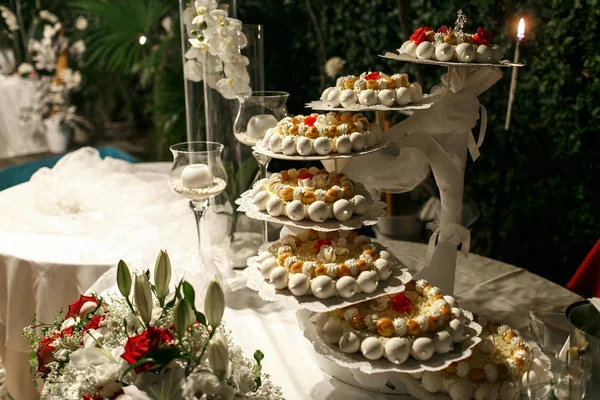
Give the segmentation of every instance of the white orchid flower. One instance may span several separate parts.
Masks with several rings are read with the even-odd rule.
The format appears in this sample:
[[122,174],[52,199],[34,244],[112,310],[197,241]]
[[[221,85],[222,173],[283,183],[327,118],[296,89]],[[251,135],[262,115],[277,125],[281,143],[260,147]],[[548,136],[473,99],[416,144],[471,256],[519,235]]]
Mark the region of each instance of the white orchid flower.
[[184,65],[184,74],[185,78],[194,82],[198,82],[202,81],[204,73],[204,68],[202,64],[194,59],[186,61]]
[[58,20],[58,18],[53,14],[46,10],[41,10],[39,14],[40,18],[44,19],[52,23],[56,23]]
[[44,39],[51,39],[56,33],[56,31],[53,26],[49,25],[44,25],[43,36]]
[[70,46],[69,51],[73,54],[77,56],[79,56],[85,52],[86,48],[85,44],[83,40],[79,40],[75,42]]
[[247,64],[241,63],[224,63],[224,72],[227,77],[233,77],[240,78],[249,82],[249,76],[246,68]]
[[248,83],[245,79],[230,77],[220,79],[216,84],[217,90],[227,99],[235,99],[236,95],[244,93],[251,93],[251,89]]
[[88,22],[86,18],[82,16],[81,16],[77,18],[75,25],[76,29],[82,31],[88,28]]

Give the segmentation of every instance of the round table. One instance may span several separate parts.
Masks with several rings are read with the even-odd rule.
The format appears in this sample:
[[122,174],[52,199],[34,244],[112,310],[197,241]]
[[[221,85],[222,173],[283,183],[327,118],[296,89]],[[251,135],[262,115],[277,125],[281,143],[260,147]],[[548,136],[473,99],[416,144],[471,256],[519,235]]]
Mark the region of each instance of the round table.
[[[267,303],[260,299],[256,293],[246,288],[243,280],[239,275],[229,281],[231,289],[226,298],[228,307],[225,314],[226,326],[231,329],[234,341],[242,347],[247,356],[259,348],[265,353],[264,371],[270,375],[274,383],[281,386],[286,400],[322,400],[347,399],[360,400],[412,398],[408,396],[387,395],[354,387],[333,378],[318,368],[314,361],[314,351],[299,329],[295,311],[284,309],[274,303]],[[454,294],[461,307],[481,314],[492,320],[508,324],[515,329],[526,330],[529,320],[529,310],[541,313],[552,312],[562,312],[571,303],[581,300],[579,296],[560,286],[522,269],[478,255],[472,254],[467,258],[459,254]],[[426,244],[377,239],[392,250],[414,273],[420,266],[426,250]]]

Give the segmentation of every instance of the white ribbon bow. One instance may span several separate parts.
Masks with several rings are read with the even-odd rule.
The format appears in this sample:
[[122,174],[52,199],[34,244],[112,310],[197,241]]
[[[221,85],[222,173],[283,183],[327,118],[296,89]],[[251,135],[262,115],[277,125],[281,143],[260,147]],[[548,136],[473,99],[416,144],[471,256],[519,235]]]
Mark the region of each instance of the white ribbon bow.
[[440,226],[439,222],[435,221],[427,224],[427,228],[433,230],[434,232],[429,240],[427,252],[427,262],[430,262],[439,237],[440,238],[448,239],[457,245],[462,245],[461,252],[467,258],[470,250],[470,243],[471,237],[469,229],[457,223],[448,223]]

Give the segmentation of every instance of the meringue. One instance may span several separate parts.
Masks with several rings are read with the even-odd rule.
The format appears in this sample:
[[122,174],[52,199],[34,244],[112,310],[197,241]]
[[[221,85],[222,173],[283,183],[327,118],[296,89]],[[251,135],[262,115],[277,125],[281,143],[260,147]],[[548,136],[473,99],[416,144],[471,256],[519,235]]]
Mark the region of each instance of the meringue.
[[326,99],[327,103],[330,107],[339,107],[340,105],[340,95],[339,91],[336,89],[329,92]]
[[363,292],[367,293],[371,293],[375,291],[378,285],[378,277],[376,271],[364,271],[359,274],[357,281],[360,288]]
[[448,393],[452,400],[470,400],[473,396],[473,390],[470,382],[465,380],[461,380],[456,382],[449,387]]
[[379,91],[378,95],[378,99],[379,103],[385,106],[390,107],[394,105],[396,99],[395,98],[395,92],[389,89],[384,89]]
[[361,343],[360,339],[356,333],[351,331],[349,332],[345,332],[340,338],[338,343],[340,348],[343,352],[350,353],[354,353],[358,351]]
[[481,45],[477,47],[476,54],[476,61],[479,63],[491,63],[492,61],[493,52],[491,48],[485,45]]
[[357,132],[355,132],[350,135],[350,138],[352,145],[353,150],[357,151],[361,151],[365,149],[366,147],[366,142],[364,137],[361,133]]
[[311,155],[313,152],[313,145],[311,139],[310,139],[306,137],[299,137],[296,142],[296,149],[298,153],[299,154],[305,156]]
[[401,88],[396,89],[396,102],[401,106],[408,104],[412,101],[412,97],[410,92],[408,88],[403,87],[399,87]]
[[343,199],[336,201],[333,205],[333,214],[336,219],[343,222],[348,220],[352,217],[353,213],[353,205],[348,200]]
[[467,43],[462,43],[457,45],[455,49],[456,56],[459,62],[468,63],[475,61],[476,50],[471,44]]
[[286,136],[282,141],[281,150],[283,154],[291,156],[295,154],[296,152],[296,144],[294,138],[290,136]]
[[271,284],[277,289],[283,289],[287,287],[288,281],[288,272],[283,266],[278,266],[271,271],[269,279]]
[[380,280],[384,280],[388,278],[392,273],[392,268],[390,264],[386,259],[380,258],[376,260],[375,260],[374,264],[376,269],[377,269],[378,276]]
[[269,214],[270,215],[275,217],[280,216],[283,212],[284,207],[284,203],[283,200],[278,197],[274,196],[271,196],[267,202],[266,205],[266,210]]
[[421,85],[417,82],[414,82],[410,84],[408,89],[409,89],[411,96],[411,101],[414,102],[418,102],[422,99],[423,95],[422,89]]
[[253,198],[253,203],[258,209],[262,211],[266,210],[267,201],[269,200],[270,196],[268,192],[263,190],[257,193],[256,194]]
[[435,49],[435,58],[440,61],[445,62],[449,61],[453,58],[454,54],[454,48],[450,45],[446,43],[442,43],[438,45],[437,45]]
[[392,338],[388,340],[385,346],[385,354],[387,359],[391,362],[395,364],[402,364],[408,359],[410,351],[410,345],[408,340],[403,338]]
[[303,296],[307,294],[310,285],[308,276],[304,274],[300,273],[292,274],[289,278],[288,287],[291,293],[296,296]]
[[270,258],[261,262],[259,269],[264,279],[269,279],[271,273],[273,269],[277,267],[277,262],[274,258]]
[[346,89],[341,92],[340,97],[340,102],[342,107],[348,107],[356,103],[358,99],[358,98],[354,90],[348,89]]
[[[320,95],[320,100],[324,102],[327,102],[328,95],[332,90],[336,90],[336,88],[334,87],[328,87],[323,91],[321,97]],[[337,83],[335,84],[338,86],[339,86]]]
[[314,149],[317,154],[322,155],[327,155],[332,152],[333,149],[332,140],[326,137],[320,137],[315,140],[314,145]]
[[493,63],[497,63],[501,61],[503,57],[503,50],[500,46],[496,45],[492,45],[491,50],[492,48],[492,61]]
[[384,351],[384,347],[380,340],[374,337],[366,337],[360,345],[360,349],[364,357],[370,360],[376,360],[382,357]]
[[450,321],[449,326],[449,331],[452,337],[452,340],[456,343],[460,342],[465,339],[465,327],[463,323],[459,320],[458,319],[454,319]]
[[424,337],[419,337],[413,341],[410,351],[411,355],[417,360],[422,361],[429,360],[433,355],[434,351],[434,347],[433,342],[430,338]]
[[270,148],[272,152],[280,152],[281,150],[282,142],[282,138],[280,135],[274,134],[269,138],[269,148]]
[[342,334],[342,329],[341,325],[339,321],[335,319],[331,319],[326,322],[322,329],[322,333],[325,341],[328,343],[333,344],[338,343]]
[[329,217],[330,213],[328,205],[323,201],[314,201],[308,208],[308,215],[311,220],[315,222],[323,222]]
[[353,296],[357,293],[359,288],[358,284],[356,280],[350,276],[342,276],[336,283],[336,288],[338,295],[344,298],[349,298]]
[[326,299],[331,297],[334,295],[335,287],[333,281],[330,277],[323,275],[318,276],[311,281],[311,290],[314,296],[320,299]]
[[441,331],[435,333],[433,337],[433,342],[434,348],[437,353],[444,354],[450,352],[454,346],[451,334],[447,331]]
[[294,200],[287,204],[286,209],[286,213],[289,218],[294,221],[300,221],[304,219],[306,215],[306,207],[300,200]]
[[343,135],[336,138],[336,151],[340,154],[347,154],[351,152],[352,150],[352,143],[349,135]]
[[417,58],[422,59],[431,59],[435,51],[435,49],[432,43],[426,41],[421,43],[417,46],[415,53]]
[[368,106],[373,106],[377,104],[378,100],[377,94],[372,90],[371,89],[367,89],[367,90],[362,91],[358,97],[359,102],[361,105]]

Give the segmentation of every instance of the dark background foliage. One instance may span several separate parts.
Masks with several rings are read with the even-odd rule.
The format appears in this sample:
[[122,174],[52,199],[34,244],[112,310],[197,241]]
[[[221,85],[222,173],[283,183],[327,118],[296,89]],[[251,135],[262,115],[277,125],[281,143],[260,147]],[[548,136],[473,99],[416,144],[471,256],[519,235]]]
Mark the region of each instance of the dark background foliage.
[[[473,251],[523,267],[562,284],[567,281],[600,234],[599,192],[596,187],[600,177],[600,103],[598,99],[600,92],[600,4],[598,0],[466,1],[386,0],[237,0],[238,17],[246,24],[264,24],[266,89],[291,92],[288,108],[291,113],[305,112],[304,103],[319,97],[323,65],[319,59],[338,56],[347,61],[341,74],[355,74],[365,70],[406,71],[421,82],[426,90],[438,82],[443,69],[438,67],[408,65],[381,59],[378,55],[398,48],[408,35],[419,26],[453,25],[459,7],[468,16],[467,31],[475,31],[479,25],[493,34],[493,42],[503,45],[508,59],[513,57],[517,20],[522,16],[527,20],[527,35],[521,46],[521,60],[528,65],[520,71],[511,129],[504,130],[511,70],[504,70],[505,77],[479,99],[488,109],[488,131],[480,159],[467,165],[466,194],[479,207],[480,217],[472,227]],[[94,25],[87,43],[93,51],[93,40],[104,40],[102,33],[114,30],[124,44],[135,43],[141,34],[148,35],[147,49],[128,52],[120,60],[114,57],[103,66],[99,57],[88,69],[85,101],[87,113],[96,123],[99,135],[106,134],[106,127],[125,120],[132,129],[134,137],[151,137],[153,153],[148,159],[165,158],[167,145],[185,139],[185,121],[177,2],[153,0],[78,0],[78,12],[90,12]],[[312,8],[322,34],[325,54],[321,53],[308,5]],[[162,17],[173,16],[173,33],[166,36],[161,28]],[[124,28],[118,8],[126,10],[130,23]]]

